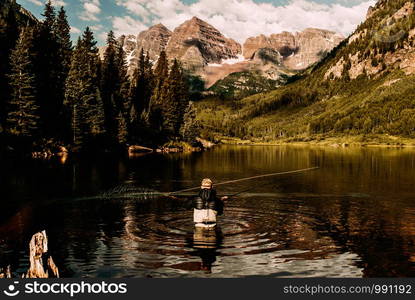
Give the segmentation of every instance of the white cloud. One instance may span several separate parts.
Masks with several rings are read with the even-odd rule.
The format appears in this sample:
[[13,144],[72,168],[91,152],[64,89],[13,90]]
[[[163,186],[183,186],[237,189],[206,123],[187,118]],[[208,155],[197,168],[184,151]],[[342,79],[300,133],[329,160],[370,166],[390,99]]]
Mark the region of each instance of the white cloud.
[[96,16],[101,13],[100,0],[82,0],[83,2],[83,7],[84,11],[80,14],[79,18],[82,20],[87,21],[98,21],[98,17]]
[[43,5],[43,3],[41,1],[37,0],[25,0],[39,6]]
[[122,6],[123,6],[129,11],[133,13],[134,15],[139,16],[146,22],[147,21],[149,21],[150,13],[145,6],[140,3],[137,1],[130,1],[120,0],[116,0],[116,4]]
[[112,19],[113,29],[116,35],[127,34],[137,35],[140,32],[147,29],[149,27],[140,21],[132,18],[128,16],[124,17],[115,17]]
[[64,1],[60,0],[51,0],[52,5],[57,6],[65,6],[66,4]]
[[368,7],[375,4],[375,0],[348,1],[342,0],[341,4],[321,4],[308,0],[292,0],[285,6],[276,6],[270,3],[256,3],[252,0],[200,0],[187,6],[179,0],[116,0],[117,4],[124,7],[132,14],[138,17],[136,21],[130,17],[120,18],[113,18],[114,31],[121,33],[132,33],[136,34],[150,25],[161,22],[171,30],[192,17],[196,16],[211,24],[227,36],[235,39],[240,42],[244,42],[247,37],[263,34],[267,35],[284,31],[301,31],[309,27],[313,27],[335,31],[347,36],[355,29],[358,24],[364,20]]
[[71,25],[70,33],[74,34],[78,34],[82,32],[81,31],[79,28],[72,26]]
[[103,26],[102,24],[98,24],[96,25],[90,26],[90,29],[95,32],[97,32],[103,30]]
[[106,32],[102,32],[97,35],[98,40],[99,40],[105,43],[105,42],[107,39],[108,34]]
[[[67,4],[64,1],[60,0],[51,0],[52,5],[57,6],[64,6]],[[41,6],[45,4],[48,0],[44,1],[36,0],[25,0],[32,3],[38,6]]]

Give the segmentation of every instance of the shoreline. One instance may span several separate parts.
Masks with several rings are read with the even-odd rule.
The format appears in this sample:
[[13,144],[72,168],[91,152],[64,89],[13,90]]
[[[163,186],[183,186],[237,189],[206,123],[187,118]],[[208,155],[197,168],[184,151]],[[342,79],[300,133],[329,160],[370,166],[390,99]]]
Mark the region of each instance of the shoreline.
[[64,162],[70,157],[88,155],[95,154],[93,155],[117,154],[123,156],[133,157],[151,154],[170,154],[181,153],[183,154],[207,151],[217,145],[201,138],[197,138],[196,141],[199,144],[195,146],[188,142],[180,141],[173,141],[157,146],[151,147],[139,145],[129,145],[124,148],[116,148],[111,150],[107,149],[100,149],[102,150],[92,149],[85,151],[78,152],[76,151],[71,151],[70,147],[59,145],[55,147],[46,147],[43,149],[36,151],[24,151],[24,150],[7,146],[0,150],[0,155],[5,157],[10,156],[18,157],[27,159],[42,160],[49,160],[55,158],[57,158]]
[[[221,145],[252,146],[303,146],[311,147],[340,148],[344,149],[351,148],[395,148],[393,149],[405,148],[410,149],[415,147],[415,139],[405,138],[387,135],[369,135],[367,136],[344,136],[340,137],[326,136],[315,136],[303,138],[299,137],[270,141],[244,140],[237,138],[220,136],[216,138],[214,143],[204,139],[198,138],[198,142],[200,143],[200,147],[194,147],[185,142],[171,142],[159,147],[152,148],[136,145],[130,146],[123,151],[105,151],[99,153],[101,154],[116,153],[130,157],[134,157],[149,154],[167,154],[167,155],[180,153],[187,154],[206,151]],[[26,153],[27,158],[45,160],[56,158],[65,161],[70,157],[86,154],[89,152],[75,152],[69,151],[63,146],[64,151],[58,152],[38,152]],[[6,151],[0,154],[13,153],[17,153],[13,151]]]
[[415,148],[415,139],[405,138],[387,135],[377,135],[375,136],[350,136],[334,137],[330,136],[324,137],[323,136],[307,137],[307,140],[300,140],[301,138],[284,139],[271,141],[266,141],[244,140],[236,138],[222,137],[219,139],[221,144],[228,145],[263,146],[313,146],[337,148],[347,148],[351,147],[370,148]]

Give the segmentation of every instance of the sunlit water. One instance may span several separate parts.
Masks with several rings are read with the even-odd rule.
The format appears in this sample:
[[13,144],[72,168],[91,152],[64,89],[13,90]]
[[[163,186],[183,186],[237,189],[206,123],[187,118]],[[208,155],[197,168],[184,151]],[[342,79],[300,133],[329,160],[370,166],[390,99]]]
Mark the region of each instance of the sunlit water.
[[[51,253],[64,276],[71,277],[231,277],[254,276],[289,277],[378,277],[415,276],[415,149],[388,149],[251,146],[222,146],[205,153],[164,155],[155,154],[122,159],[110,156],[72,159],[64,163],[2,160],[1,177],[0,266],[11,265],[15,273],[22,273],[28,266],[27,247],[31,235],[38,230],[46,229],[49,237]],[[245,191],[230,200],[215,230],[195,230],[192,221],[191,194],[180,195],[174,199],[154,193],[175,191],[199,185],[201,178],[209,177],[219,182],[263,174],[308,168],[318,166],[318,170],[297,174],[291,174],[246,181],[218,187],[218,194],[230,195]]]

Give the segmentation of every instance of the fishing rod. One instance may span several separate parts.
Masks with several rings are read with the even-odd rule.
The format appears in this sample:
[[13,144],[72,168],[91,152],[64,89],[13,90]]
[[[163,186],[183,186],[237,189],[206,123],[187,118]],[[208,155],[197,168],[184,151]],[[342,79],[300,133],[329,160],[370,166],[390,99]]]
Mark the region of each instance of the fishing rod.
[[[281,172],[254,176],[240,179],[227,181],[216,184],[215,183],[215,187],[233,183],[236,183],[250,180],[269,177],[299,173],[301,173],[319,169],[319,167],[313,167],[309,168],[303,169],[298,170]],[[195,187],[177,191],[174,192],[166,193],[168,195],[180,194],[181,193],[192,191],[200,189],[200,186],[196,187]],[[248,190],[246,190],[242,192],[238,192],[237,194],[233,195],[230,196],[233,197],[240,194],[241,194],[247,191],[251,190],[251,188]]]
[[[128,198],[140,196],[143,197],[158,197],[163,196],[167,197],[172,196],[179,196],[184,193],[198,190],[201,186],[181,190],[172,192],[145,191],[147,190],[131,191],[128,187],[120,186],[112,190],[97,196],[74,198],[76,199],[71,198],[71,201],[76,200],[92,200],[111,197],[122,198]],[[319,169],[319,167],[314,167],[298,170],[281,172],[255,176],[239,179],[222,182],[214,185],[216,186],[220,186],[228,184],[246,181],[255,179],[264,178],[282,175],[301,173]],[[259,186],[254,187],[237,193],[229,196],[230,197],[234,197],[249,191]]]
[[[245,190],[226,196],[229,198],[233,198],[237,196],[248,192],[254,189],[266,186],[273,184],[273,182],[269,183],[268,181],[267,183],[260,185],[256,185]],[[312,168],[303,170],[304,171],[308,171],[318,169],[318,167],[314,167],[316,168]],[[294,173],[298,173],[298,170],[297,172]],[[301,171],[300,169],[299,171]]]

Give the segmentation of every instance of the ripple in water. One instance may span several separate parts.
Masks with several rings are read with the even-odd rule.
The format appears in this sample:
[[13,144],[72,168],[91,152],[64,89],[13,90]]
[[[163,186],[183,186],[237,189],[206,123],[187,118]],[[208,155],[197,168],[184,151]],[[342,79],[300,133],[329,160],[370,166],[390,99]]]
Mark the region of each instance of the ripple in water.
[[312,227],[320,225],[309,212],[291,211],[280,209],[261,210],[257,208],[227,206],[224,213],[220,218],[216,229],[196,229],[192,224],[192,210],[164,211],[156,213],[136,213],[133,206],[126,209],[124,242],[134,254],[130,259],[134,266],[142,269],[145,275],[155,277],[201,276],[224,277],[259,276],[306,277],[310,276],[345,277],[362,277],[362,270],[355,265],[360,260],[357,255],[340,251],[329,237],[318,237]]

